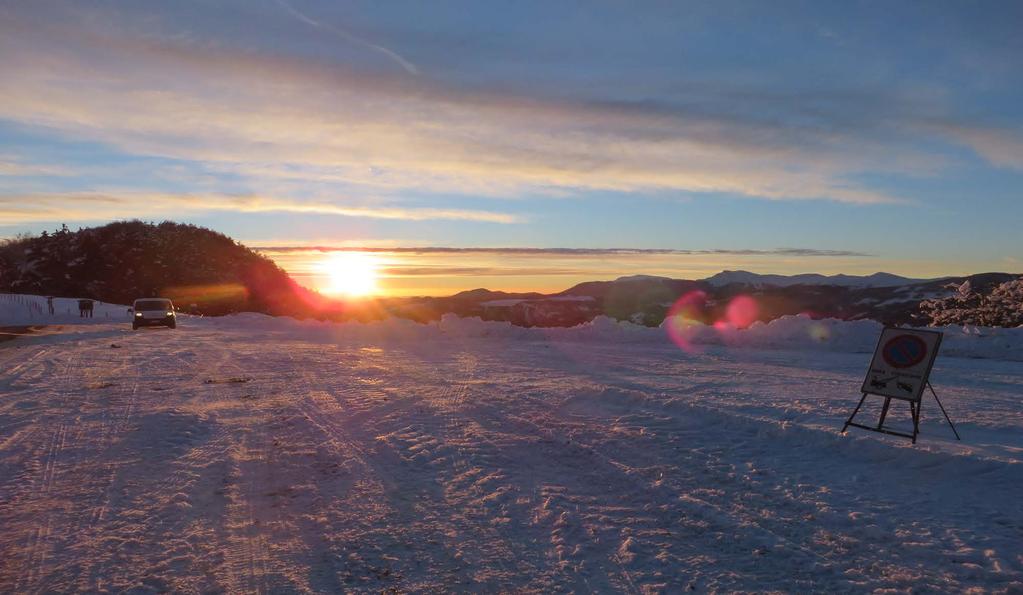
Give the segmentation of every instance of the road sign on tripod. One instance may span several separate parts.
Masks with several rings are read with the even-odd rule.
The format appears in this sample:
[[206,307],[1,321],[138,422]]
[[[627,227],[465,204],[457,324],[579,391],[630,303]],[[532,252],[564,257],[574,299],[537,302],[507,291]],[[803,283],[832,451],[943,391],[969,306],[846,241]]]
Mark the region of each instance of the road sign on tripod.
[[[938,404],[958,440],[959,436],[929,381],[929,376],[941,344],[942,333],[935,331],[885,327],[881,334],[861,389],[862,395],[861,399],[842,429],[843,434],[851,426],[878,432],[910,438],[914,444],[919,433],[920,410],[924,388],[928,388]],[[907,401],[910,405],[913,427],[912,434],[896,431],[884,426],[892,399]],[[877,425],[870,426],[853,422],[868,395],[880,396],[885,398]]]

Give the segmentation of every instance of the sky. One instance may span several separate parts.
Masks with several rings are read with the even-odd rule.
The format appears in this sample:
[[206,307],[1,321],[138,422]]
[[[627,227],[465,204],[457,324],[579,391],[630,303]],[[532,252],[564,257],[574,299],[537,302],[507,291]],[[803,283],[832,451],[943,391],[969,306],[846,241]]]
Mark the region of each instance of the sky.
[[373,250],[384,274],[381,289],[394,294],[444,293],[461,289],[556,290],[578,281],[639,274],[697,277],[737,268],[766,273],[870,273],[882,270],[914,277],[1023,270],[1023,35],[1023,4],[1016,2],[369,2],[294,0],[71,2],[0,0],[0,237],[134,218],[188,222],[216,229],[265,252],[313,287],[325,247]]

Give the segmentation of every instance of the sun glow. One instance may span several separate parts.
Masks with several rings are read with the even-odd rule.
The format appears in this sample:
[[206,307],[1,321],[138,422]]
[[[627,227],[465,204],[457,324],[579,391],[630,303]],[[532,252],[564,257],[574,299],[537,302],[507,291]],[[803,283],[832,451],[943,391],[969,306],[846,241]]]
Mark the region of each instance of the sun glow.
[[327,294],[344,295],[355,297],[371,295],[378,292],[378,261],[374,254],[362,252],[339,252],[329,255],[321,264],[321,268],[329,283],[321,289]]

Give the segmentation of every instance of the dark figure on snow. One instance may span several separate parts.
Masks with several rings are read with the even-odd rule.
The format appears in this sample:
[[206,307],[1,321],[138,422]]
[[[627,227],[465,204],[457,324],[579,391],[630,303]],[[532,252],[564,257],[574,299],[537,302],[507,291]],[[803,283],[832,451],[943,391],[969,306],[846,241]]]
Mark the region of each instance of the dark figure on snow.
[[46,298],[48,310],[49,315],[53,316],[55,312],[54,307],[54,298],[51,296]]
[[93,315],[93,306],[94,302],[92,300],[84,299],[78,301],[79,309],[80,313],[80,317],[86,317],[91,318]]

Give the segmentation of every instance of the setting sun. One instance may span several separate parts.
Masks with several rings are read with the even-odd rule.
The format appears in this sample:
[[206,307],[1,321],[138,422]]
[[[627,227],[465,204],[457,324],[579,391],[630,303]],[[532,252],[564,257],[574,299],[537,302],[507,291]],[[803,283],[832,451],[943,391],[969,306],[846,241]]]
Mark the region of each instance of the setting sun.
[[328,282],[323,289],[324,293],[351,296],[366,296],[377,292],[378,268],[377,258],[373,254],[362,252],[339,252],[332,254],[325,259],[321,265]]

